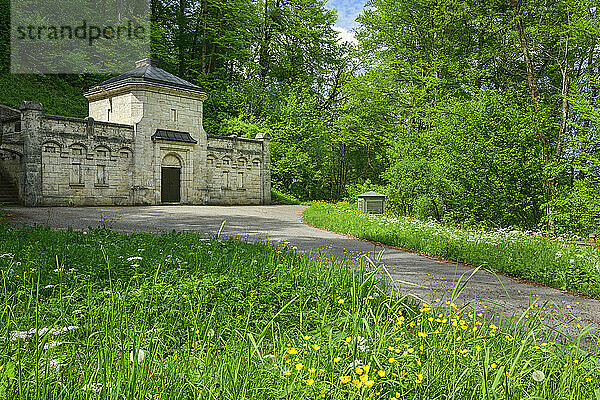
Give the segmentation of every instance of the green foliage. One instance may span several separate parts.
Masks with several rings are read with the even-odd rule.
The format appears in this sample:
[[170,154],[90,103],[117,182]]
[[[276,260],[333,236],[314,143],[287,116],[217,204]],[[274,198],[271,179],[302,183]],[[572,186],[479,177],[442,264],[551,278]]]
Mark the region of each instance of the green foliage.
[[18,109],[21,101],[26,100],[33,100],[41,102],[44,107],[44,113],[77,117],[84,117],[88,115],[88,111],[87,100],[83,97],[83,93],[86,86],[86,82],[94,82],[92,78],[80,78],[77,76],[55,76],[33,75],[15,75],[6,73],[0,75],[0,104],[5,104],[14,108]]
[[405,214],[410,214],[426,219],[431,217],[438,220],[455,221],[487,221],[497,226],[508,226],[535,227],[540,219],[538,202],[542,194],[542,167],[537,154],[539,150],[533,119],[518,93],[507,92],[502,94],[481,92],[478,97],[471,100],[450,100],[440,105],[431,116],[432,127],[424,138],[418,132],[410,131],[406,136],[399,136],[390,151],[390,157],[394,162],[385,174],[392,188],[392,203]]
[[[176,232],[161,235],[142,233],[124,235],[101,229],[87,232],[53,231],[43,228],[15,229],[3,224],[0,228],[1,257],[0,330],[0,395],[9,398],[65,399],[75,398],[184,399],[207,398],[238,399],[361,399],[373,397],[419,399],[436,398],[452,392],[455,399],[470,399],[476,393],[498,398],[534,397],[589,398],[600,376],[600,361],[597,355],[587,353],[576,343],[544,343],[543,339],[556,331],[559,310],[527,309],[528,325],[522,326],[477,309],[463,309],[456,297],[430,305],[416,305],[392,293],[378,280],[372,263],[363,258],[356,270],[320,257],[307,258],[276,246]],[[533,372],[545,374],[541,382],[532,379]],[[543,318],[553,327],[543,326]]]
[[271,129],[267,126],[251,116],[247,118],[241,115],[230,118],[221,122],[218,134],[223,135],[237,135],[238,137],[255,138],[258,133],[270,133]]
[[589,184],[579,180],[574,182],[573,186],[564,188],[562,192],[552,201],[551,205],[553,210],[552,217],[558,233],[578,232],[582,234],[590,234],[588,233],[600,234],[600,203],[598,200],[600,197],[600,185],[596,184]]
[[453,222],[484,222],[490,225],[532,227],[554,221],[549,204],[565,194],[572,182],[590,174],[597,178],[597,140],[598,79],[599,57],[594,49],[599,28],[597,7],[591,2],[575,0],[564,2],[472,2],[468,3],[396,0],[372,0],[358,19],[359,54],[364,72],[347,86],[352,100],[364,104],[355,115],[369,107],[378,118],[364,118],[363,131],[376,131],[384,137],[390,167],[380,168],[390,187],[390,205],[404,214]]
[[301,203],[297,198],[292,195],[287,194],[280,191],[275,188],[271,188],[271,194],[272,202],[276,204],[295,205],[300,205]]
[[466,228],[460,229],[447,227],[433,221],[425,222],[413,218],[405,217],[396,218],[363,214],[358,212],[355,205],[341,203],[334,205],[323,203],[315,203],[302,214],[307,223],[334,231],[378,242],[401,247],[450,260],[477,266],[485,266],[497,272],[598,298],[600,298],[600,250],[591,247],[582,249],[540,237],[532,233],[505,230],[489,231],[478,231]]

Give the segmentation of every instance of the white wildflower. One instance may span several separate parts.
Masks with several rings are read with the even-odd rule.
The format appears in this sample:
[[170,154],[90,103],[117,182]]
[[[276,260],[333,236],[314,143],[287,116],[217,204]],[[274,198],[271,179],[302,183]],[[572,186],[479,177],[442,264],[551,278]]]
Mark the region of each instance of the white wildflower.
[[114,385],[114,384],[108,382],[104,385],[101,383],[92,383],[84,385],[82,388],[83,391],[89,391],[98,392],[102,390],[104,388],[109,389],[115,386]]
[[362,360],[358,359],[349,364],[348,369],[354,369],[355,367],[359,367],[363,365]]
[[46,367],[50,369],[55,371],[59,371],[61,369],[62,365],[62,364],[59,360],[55,359],[50,359],[43,365]]
[[213,337],[215,334],[215,333],[213,329],[209,329],[207,332],[207,336],[209,337]]
[[139,256],[135,256],[127,258],[127,261],[142,260],[143,258]]
[[50,284],[45,286],[44,285],[44,289],[49,289],[54,288],[55,285]]
[[47,350],[51,348],[56,347],[62,344],[62,342],[54,341],[50,341],[45,344],[44,345],[44,350]]

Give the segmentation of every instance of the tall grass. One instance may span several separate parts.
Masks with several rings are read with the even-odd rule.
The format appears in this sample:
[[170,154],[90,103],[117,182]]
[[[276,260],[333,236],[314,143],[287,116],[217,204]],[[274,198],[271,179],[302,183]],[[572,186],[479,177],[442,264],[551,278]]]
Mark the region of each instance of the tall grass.
[[189,233],[121,235],[104,229],[86,232],[54,231],[42,228],[14,229],[2,224],[0,228],[0,337],[0,398],[17,399],[101,398],[106,399],[331,399],[405,398],[416,399],[600,398],[600,359],[570,344],[562,345],[542,342],[548,330],[538,321],[529,332],[487,318],[477,310],[459,310],[449,298],[449,306],[417,304],[393,295],[377,275],[374,265],[364,258],[359,270],[349,270],[343,263],[323,258],[308,259],[274,244],[249,244],[241,241],[205,237]]
[[580,248],[547,239],[533,233],[507,230],[483,231],[451,228],[432,221],[426,222],[406,217],[397,218],[359,213],[354,205],[343,203],[335,204],[315,203],[303,213],[303,217],[307,223],[341,233],[421,252],[430,255],[478,266],[483,265],[498,272],[598,298],[600,298],[600,250],[596,247]]

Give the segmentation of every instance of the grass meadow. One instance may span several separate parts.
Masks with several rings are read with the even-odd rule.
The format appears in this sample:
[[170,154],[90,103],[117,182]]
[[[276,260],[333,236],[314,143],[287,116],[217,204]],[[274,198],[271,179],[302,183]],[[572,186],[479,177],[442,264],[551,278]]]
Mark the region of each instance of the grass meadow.
[[600,298],[600,246],[579,248],[574,245],[567,245],[559,239],[551,240],[535,232],[526,232],[508,229],[491,231],[484,231],[472,229],[461,229],[444,226],[434,221],[423,221],[408,217],[394,217],[359,213],[355,204],[343,203],[334,204],[318,202],[313,204],[304,212],[303,217],[306,222],[312,225],[361,238],[408,249],[445,259],[488,268],[511,276],[586,295],[591,297]]
[[309,259],[275,243],[251,244],[241,241],[188,233],[120,234],[103,228],[86,232],[54,231],[44,228],[15,228],[0,224],[0,399],[480,399],[600,399],[600,358],[577,347],[577,342],[559,344],[545,341],[549,329],[534,317],[527,332],[507,323],[494,322],[476,309],[459,309],[451,298],[434,305],[419,304],[391,293],[371,261],[363,257],[358,268],[349,269],[343,262],[317,257]]

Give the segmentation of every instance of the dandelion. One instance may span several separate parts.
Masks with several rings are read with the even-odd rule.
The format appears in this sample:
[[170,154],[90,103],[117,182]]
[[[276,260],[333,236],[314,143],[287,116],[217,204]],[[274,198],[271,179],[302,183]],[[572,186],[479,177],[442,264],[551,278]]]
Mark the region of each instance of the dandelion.
[[537,370],[533,372],[532,375],[533,380],[537,382],[541,382],[545,379],[545,375],[543,371]]

